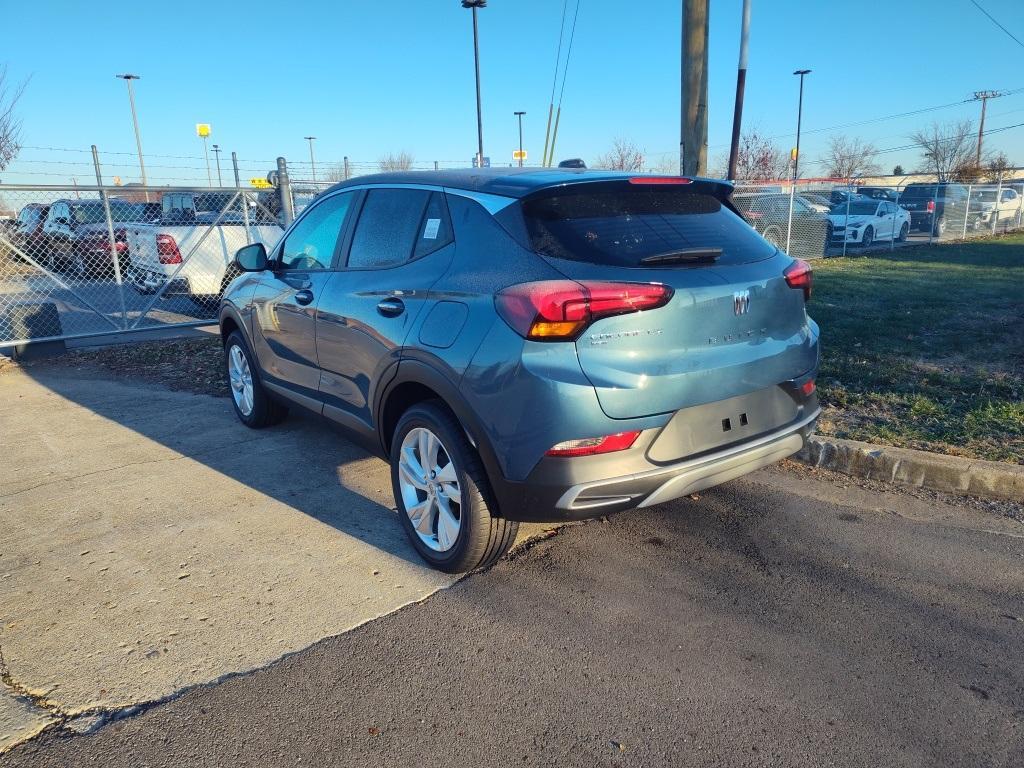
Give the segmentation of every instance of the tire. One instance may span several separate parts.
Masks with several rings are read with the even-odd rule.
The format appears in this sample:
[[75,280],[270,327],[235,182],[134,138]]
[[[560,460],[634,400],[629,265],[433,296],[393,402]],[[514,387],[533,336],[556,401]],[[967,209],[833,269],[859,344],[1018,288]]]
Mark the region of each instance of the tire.
[[910,227],[908,222],[904,222],[901,227],[901,228],[897,237],[897,242],[905,242],[909,234]]
[[[229,335],[224,347],[225,371],[227,375],[233,408],[240,421],[249,428],[258,429],[279,423],[287,414],[287,408],[272,398],[261,384],[253,358],[243,337],[236,331]],[[249,397],[245,398],[245,371],[248,375]],[[233,358],[237,353],[245,363],[241,370],[234,366],[240,362],[237,357]]]
[[870,226],[866,227],[860,244],[862,248],[869,248],[873,243],[873,235],[874,237],[873,228]]
[[947,225],[944,216],[940,216],[934,223],[933,228],[933,236],[941,238],[946,233]]
[[[403,414],[395,430],[390,453],[392,483],[396,506],[402,526],[418,554],[432,567],[448,573],[461,573],[492,565],[511,548],[518,530],[518,523],[497,517],[490,484],[478,454],[470,444],[460,423],[442,402],[434,400],[414,405]],[[423,467],[420,458],[431,444],[427,435],[437,440],[432,466]],[[414,523],[417,506],[421,515]],[[440,478],[455,478],[451,483]],[[454,528],[455,538],[451,542],[451,533]]]

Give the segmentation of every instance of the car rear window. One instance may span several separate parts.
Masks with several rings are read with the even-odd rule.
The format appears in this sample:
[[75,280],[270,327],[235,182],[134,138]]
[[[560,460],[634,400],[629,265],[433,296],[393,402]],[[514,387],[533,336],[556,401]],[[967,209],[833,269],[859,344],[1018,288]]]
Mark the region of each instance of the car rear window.
[[[720,250],[714,264],[732,264],[745,263],[770,257],[776,250],[763,239],[738,215],[710,192],[689,186],[614,183],[571,185],[537,193],[521,202],[528,242],[534,251],[549,257],[605,265],[629,267],[660,266],[664,264],[640,264],[646,258],[689,251]],[[695,259],[691,262],[681,261],[678,266],[706,264],[707,260]]]
[[937,193],[942,197],[943,188],[934,186],[907,186],[900,194],[900,198],[923,198],[932,199]]

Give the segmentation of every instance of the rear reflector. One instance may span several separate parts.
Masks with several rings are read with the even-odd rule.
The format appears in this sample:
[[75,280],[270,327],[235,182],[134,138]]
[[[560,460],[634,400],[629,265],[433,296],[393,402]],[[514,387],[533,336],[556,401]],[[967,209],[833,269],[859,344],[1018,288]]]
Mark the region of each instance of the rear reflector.
[[635,185],[659,185],[670,184],[679,185],[692,183],[692,179],[686,177],[664,176],[641,176],[639,177],[630,177],[629,183]]
[[559,457],[573,457],[603,454],[627,449],[633,445],[641,431],[637,430],[612,434],[605,437],[587,438],[565,441],[557,444],[546,452],[546,456]]
[[810,379],[803,383],[800,388],[802,393],[806,396],[810,396],[816,389],[816,385],[814,379]]
[[670,287],[655,283],[629,283],[590,281],[551,280],[519,284],[504,289],[495,296],[496,310],[508,325],[524,338],[541,341],[573,341],[592,323],[601,318],[657,308],[666,305],[674,293]]
[[784,270],[784,277],[789,287],[796,289],[798,288],[803,290],[805,301],[811,299],[813,279],[813,271],[810,265],[805,261],[797,259]]

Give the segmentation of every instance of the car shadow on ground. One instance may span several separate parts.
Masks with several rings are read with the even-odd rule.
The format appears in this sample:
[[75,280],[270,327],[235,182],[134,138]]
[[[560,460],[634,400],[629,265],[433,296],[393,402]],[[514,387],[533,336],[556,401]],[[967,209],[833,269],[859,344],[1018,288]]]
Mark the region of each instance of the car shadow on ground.
[[[82,470],[90,473],[129,468],[140,480],[140,493],[146,494],[146,471],[159,472],[160,465],[147,456],[156,452],[165,460],[179,456],[197,462],[227,478],[265,495],[369,545],[421,567],[425,565],[407,541],[393,506],[388,465],[350,442],[323,419],[294,407],[283,424],[263,430],[249,430],[237,421],[228,398],[173,391],[157,385],[110,381],[109,374],[70,369],[59,361],[28,366],[23,369],[37,384],[113,424],[101,431],[120,448],[108,456],[94,456]],[[183,494],[202,498],[202,489],[183,489]],[[132,452],[138,450],[148,455],[142,460]],[[54,465],[54,475],[68,470]],[[81,430],[71,424],[72,433]]]

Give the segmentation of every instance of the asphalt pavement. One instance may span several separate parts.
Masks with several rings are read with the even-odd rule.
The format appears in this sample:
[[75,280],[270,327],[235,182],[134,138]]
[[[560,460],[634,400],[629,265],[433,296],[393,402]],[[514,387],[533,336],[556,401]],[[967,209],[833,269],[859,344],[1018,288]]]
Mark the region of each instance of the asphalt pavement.
[[255,671],[196,689],[80,736],[54,729],[0,757],[2,766],[481,766],[1019,766],[1024,764],[1024,527],[1011,509],[902,491],[791,466],[774,468],[678,502],[567,527],[435,595]]

